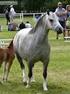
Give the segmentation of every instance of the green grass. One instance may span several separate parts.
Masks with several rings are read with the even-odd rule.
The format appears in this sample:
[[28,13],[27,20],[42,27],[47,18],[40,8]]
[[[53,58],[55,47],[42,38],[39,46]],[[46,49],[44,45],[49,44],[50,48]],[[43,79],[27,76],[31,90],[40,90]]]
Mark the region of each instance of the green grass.
[[[70,43],[68,42],[69,43],[64,42],[62,35],[61,35],[59,40],[56,40],[56,36],[55,32],[51,31],[49,33],[49,40],[51,47],[51,51],[50,60],[48,68],[48,89],[50,89],[46,92],[43,91],[42,86],[42,79],[43,81],[42,72],[42,66],[41,62],[40,62],[36,64],[35,65],[34,70],[34,74],[36,81],[35,83],[32,83],[31,87],[28,89],[26,89],[22,82],[22,75],[19,63],[18,63],[17,59],[15,59],[11,68],[10,74],[9,75],[8,82],[1,84],[0,82],[0,94],[70,94]],[[16,33],[17,32],[10,32],[6,30],[8,29],[4,29],[4,31],[2,32],[0,32],[0,38],[13,38]],[[34,22],[32,18],[24,18],[24,23],[27,20],[31,21],[31,23],[34,27]],[[0,18],[0,25],[2,21],[2,25],[3,24],[7,27],[5,24],[6,24],[6,22],[4,18]],[[3,70],[1,67],[0,72],[0,80],[1,80],[3,72]],[[18,21],[20,20],[16,19],[17,22],[20,22]]]

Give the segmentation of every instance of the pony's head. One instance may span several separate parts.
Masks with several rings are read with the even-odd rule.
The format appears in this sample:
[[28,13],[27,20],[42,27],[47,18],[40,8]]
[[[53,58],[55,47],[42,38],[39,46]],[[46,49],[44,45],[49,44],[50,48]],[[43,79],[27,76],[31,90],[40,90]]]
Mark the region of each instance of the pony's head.
[[50,12],[49,15],[49,19],[51,23],[52,27],[53,30],[58,31],[63,31],[63,28],[59,22],[59,20],[56,14],[52,12]]
[[63,31],[63,27],[60,25],[59,20],[55,13],[51,12],[50,11],[48,15],[47,13],[43,15],[43,20],[46,25],[48,29],[52,29],[56,31]]

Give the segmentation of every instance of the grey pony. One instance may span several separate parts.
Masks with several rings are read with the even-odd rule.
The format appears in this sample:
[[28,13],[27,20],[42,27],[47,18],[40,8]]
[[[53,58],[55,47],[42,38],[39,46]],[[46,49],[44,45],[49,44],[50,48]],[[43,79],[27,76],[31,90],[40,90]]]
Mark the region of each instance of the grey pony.
[[[28,28],[20,30],[15,36],[13,42],[15,52],[18,60],[20,64],[21,68],[23,72],[23,81],[26,82],[27,82],[26,88],[27,87],[29,87],[31,82],[32,74],[32,68],[33,68],[35,63],[39,61],[41,61],[43,64],[43,79],[44,77],[43,84],[43,88],[46,92],[48,90],[47,85],[47,80],[46,82],[47,78],[46,80],[47,76],[47,70],[50,57],[50,46],[48,42],[48,33],[50,29],[57,30],[55,31],[59,30],[63,31],[63,29],[59,22],[57,17],[55,13],[50,12],[49,15],[46,13],[40,17],[35,27],[33,28]],[[23,61],[24,60],[26,60],[28,65],[28,71],[29,69],[28,76],[28,80],[25,73],[25,67]]]

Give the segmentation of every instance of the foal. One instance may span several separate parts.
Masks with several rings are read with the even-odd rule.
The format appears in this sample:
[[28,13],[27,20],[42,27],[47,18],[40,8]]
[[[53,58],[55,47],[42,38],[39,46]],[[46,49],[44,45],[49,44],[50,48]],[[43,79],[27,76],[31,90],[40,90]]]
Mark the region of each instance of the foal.
[[8,75],[12,64],[15,57],[15,55],[13,47],[13,40],[12,40],[8,47],[6,49],[0,48],[0,68],[2,64],[4,61],[4,69],[3,80],[6,81],[7,81]]

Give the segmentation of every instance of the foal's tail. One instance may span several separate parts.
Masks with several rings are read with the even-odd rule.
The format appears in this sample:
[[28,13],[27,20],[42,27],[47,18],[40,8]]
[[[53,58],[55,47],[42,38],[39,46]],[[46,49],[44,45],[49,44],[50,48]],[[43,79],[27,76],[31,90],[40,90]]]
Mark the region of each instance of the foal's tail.
[[13,48],[13,40],[12,40],[9,45],[8,48]]

